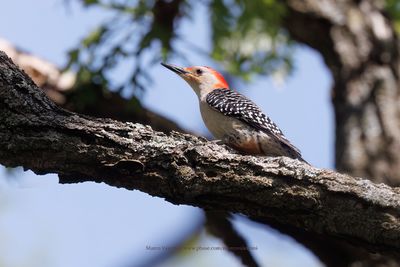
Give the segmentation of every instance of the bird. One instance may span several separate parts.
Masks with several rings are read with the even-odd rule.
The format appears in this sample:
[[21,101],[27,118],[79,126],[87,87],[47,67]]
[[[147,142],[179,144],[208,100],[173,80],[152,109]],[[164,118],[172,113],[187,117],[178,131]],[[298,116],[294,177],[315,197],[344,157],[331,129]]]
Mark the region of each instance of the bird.
[[162,63],[160,64],[178,75],[189,84],[198,97],[201,115],[205,125],[214,137],[235,150],[243,154],[269,156],[271,157],[284,156],[302,161],[307,163],[302,157],[300,150],[293,145],[285,136],[279,127],[252,101],[243,95],[230,88],[222,74],[210,67],[204,66],[180,67],[170,64]]

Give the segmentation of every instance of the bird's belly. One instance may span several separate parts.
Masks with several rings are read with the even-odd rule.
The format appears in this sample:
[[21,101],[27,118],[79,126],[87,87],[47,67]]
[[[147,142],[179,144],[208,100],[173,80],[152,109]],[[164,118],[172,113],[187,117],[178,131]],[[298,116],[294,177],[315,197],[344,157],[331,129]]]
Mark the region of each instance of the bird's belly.
[[207,106],[201,106],[201,112],[204,122],[206,126],[216,139],[220,139],[225,143],[237,150],[249,154],[264,154],[261,148],[259,141],[259,136],[258,132],[244,123],[235,118],[226,116],[220,113],[215,111]]
[[216,139],[220,139],[225,143],[235,149],[243,153],[248,154],[258,155],[279,156],[288,154],[282,146],[277,140],[276,138],[272,138],[266,133],[259,131],[237,119],[227,116],[212,109],[208,105],[204,104],[199,106],[200,108],[203,120],[206,126]]
[[239,132],[243,126],[239,125],[243,123],[238,120],[232,117],[226,116],[221,113],[216,111],[211,108],[206,104],[202,104],[204,105],[200,105],[200,109],[203,120],[208,130],[212,133],[215,138],[223,140],[227,135],[232,135]]

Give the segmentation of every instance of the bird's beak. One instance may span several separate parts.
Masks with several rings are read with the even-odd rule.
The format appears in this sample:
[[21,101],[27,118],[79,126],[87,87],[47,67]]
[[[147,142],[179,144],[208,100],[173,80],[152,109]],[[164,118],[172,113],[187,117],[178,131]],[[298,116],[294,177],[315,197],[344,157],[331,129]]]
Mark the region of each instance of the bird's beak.
[[173,65],[162,63],[161,64],[161,65],[178,74],[179,75],[184,75],[190,73],[187,71],[183,69],[185,68],[178,67]]

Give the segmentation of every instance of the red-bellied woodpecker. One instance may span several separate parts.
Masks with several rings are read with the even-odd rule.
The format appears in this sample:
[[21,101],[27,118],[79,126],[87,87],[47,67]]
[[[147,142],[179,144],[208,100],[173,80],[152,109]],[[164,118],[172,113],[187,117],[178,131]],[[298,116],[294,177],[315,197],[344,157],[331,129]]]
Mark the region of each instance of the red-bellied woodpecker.
[[283,133],[271,119],[263,113],[257,105],[244,96],[230,89],[225,79],[220,73],[209,67],[199,66],[184,68],[179,67],[168,64],[160,63],[165,67],[173,71],[186,81],[192,88],[198,97],[202,117],[205,124],[214,137],[238,151],[246,154],[276,156],[286,156],[304,161],[299,150],[287,140]]

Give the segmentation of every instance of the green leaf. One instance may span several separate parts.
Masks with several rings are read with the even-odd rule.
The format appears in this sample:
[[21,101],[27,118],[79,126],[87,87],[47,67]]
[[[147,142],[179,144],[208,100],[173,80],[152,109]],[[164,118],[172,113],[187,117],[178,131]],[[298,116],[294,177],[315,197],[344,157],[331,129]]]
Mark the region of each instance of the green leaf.
[[99,3],[99,1],[97,0],[83,0],[83,4],[86,6],[89,6],[94,5]]
[[94,45],[99,44],[101,40],[107,29],[103,26],[101,26],[91,32],[82,42],[82,45],[87,48]]

